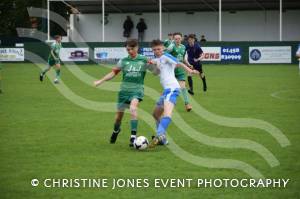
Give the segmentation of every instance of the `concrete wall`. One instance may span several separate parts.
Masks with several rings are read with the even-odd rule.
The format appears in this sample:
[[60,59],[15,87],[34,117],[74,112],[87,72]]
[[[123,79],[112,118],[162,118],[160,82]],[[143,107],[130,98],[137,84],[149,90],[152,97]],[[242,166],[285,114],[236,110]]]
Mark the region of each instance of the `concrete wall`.
[[[223,41],[279,41],[279,11],[239,11],[233,14],[228,12],[223,12],[222,17],[222,37]],[[183,34],[194,33],[198,35],[204,34],[209,41],[218,41],[218,12],[197,12],[193,14],[179,13],[163,13],[163,35],[165,38],[168,32],[182,32]],[[109,22],[105,26],[105,40],[111,42],[117,42],[124,41],[122,25],[127,15],[132,17],[135,27],[140,17],[144,18],[148,28],[145,34],[145,41],[150,41],[155,38],[159,38],[159,18],[158,13],[145,13],[142,15],[128,14],[109,14],[108,17]],[[73,23],[73,29],[71,39],[76,42],[86,41],[87,42],[97,42],[102,40],[101,18],[101,14],[82,14],[84,15],[71,16],[71,23]],[[300,10],[288,10],[283,13],[283,41],[300,41]],[[137,31],[134,27],[132,37],[137,37]],[[74,31],[75,28],[79,34]]]

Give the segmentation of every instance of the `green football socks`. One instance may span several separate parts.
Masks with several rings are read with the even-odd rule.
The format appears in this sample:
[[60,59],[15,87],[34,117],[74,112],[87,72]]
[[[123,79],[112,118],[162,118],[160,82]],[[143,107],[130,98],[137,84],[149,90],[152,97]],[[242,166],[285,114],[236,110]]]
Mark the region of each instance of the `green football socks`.
[[189,100],[188,93],[186,88],[181,88],[181,90],[184,100],[185,105],[189,104]]
[[137,133],[138,120],[131,120],[131,124],[130,122],[131,126],[131,135],[136,135]]
[[59,79],[60,77],[60,69],[57,69],[56,72],[56,78]]

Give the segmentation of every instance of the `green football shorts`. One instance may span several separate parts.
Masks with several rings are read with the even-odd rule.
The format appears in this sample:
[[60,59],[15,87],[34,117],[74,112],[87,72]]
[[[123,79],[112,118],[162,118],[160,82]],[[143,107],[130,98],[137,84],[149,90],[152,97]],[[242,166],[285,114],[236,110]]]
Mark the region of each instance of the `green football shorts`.
[[53,66],[57,64],[60,64],[60,60],[50,59],[48,59],[48,64],[49,66]]
[[131,92],[125,91],[121,91],[118,93],[118,97],[117,108],[118,110],[121,109],[129,108],[129,106],[132,100],[135,99],[139,99],[137,100],[142,101],[144,96],[144,93],[142,92]]
[[175,68],[175,76],[178,81],[185,81],[186,79],[186,74],[184,69],[182,68]]

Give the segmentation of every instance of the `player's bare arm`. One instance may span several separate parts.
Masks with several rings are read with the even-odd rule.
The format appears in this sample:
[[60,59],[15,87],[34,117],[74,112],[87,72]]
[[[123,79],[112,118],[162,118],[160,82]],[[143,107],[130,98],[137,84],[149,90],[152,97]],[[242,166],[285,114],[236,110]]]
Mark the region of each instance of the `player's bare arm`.
[[198,74],[200,73],[196,70],[189,68],[188,66],[181,62],[180,62],[175,66],[177,67],[181,67],[186,70],[186,72],[190,73],[191,74]]
[[149,71],[151,71],[154,75],[158,75],[160,73],[160,69],[155,60],[148,59],[147,61],[149,68],[148,66]]
[[94,81],[94,84],[96,87],[100,85],[106,81],[108,81],[114,78],[120,71],[120,69],[116,67],[117,68],[113,68],[113,70],[109,73],[107,74],[101,79]]

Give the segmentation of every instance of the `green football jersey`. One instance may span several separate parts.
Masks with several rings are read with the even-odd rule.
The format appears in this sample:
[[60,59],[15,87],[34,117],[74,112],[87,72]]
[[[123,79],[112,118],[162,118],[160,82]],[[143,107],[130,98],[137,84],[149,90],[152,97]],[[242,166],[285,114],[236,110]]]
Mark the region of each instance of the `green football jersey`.
[[173,42],[173,40],[167,39],[166,39],[163,44],[167,49]]
[[[59,43],[55,42],[51,44],[51,50],[53,50],[54,54],[57,58],[59,58],[59,54],[62,47],[61,43]],[[49,58],[50,59],[54,59],[54,58],[51,53],[50,51]]]
[[[183,62],[186,50],[185,46],[182,44],[178,45],[178,46],[174,43],[172,43],[170,47],[169,45],[168,52],[175,57],[181,62]],[[175,68],[175,76],[178,80],[183,81],[185,80],[185,70],[183,68],[179,67],[177,68]]]
[[179,44],[178,46],[174,43],[175,44],[171,44],[173,45],[169,47],[168,50],[170,53],[172,55],[177,58],[181,63],[182,61],[183,63],[184,57],[186,50],[185,46],[183,44]]
[[147,67],[148,69],[147,59],[145,56],[138,54],[136,58],[132,58],[129,56],[119,60],[117,67],[118,67],[122,70],[123,76],[120,90],[123,91],[131,93],[132,92],[143,92],[144,90],[144,80],[146,73]]

